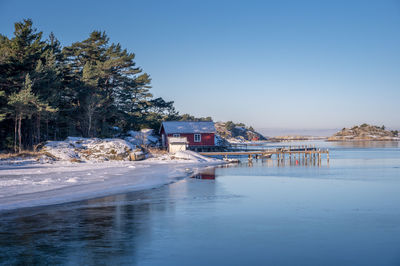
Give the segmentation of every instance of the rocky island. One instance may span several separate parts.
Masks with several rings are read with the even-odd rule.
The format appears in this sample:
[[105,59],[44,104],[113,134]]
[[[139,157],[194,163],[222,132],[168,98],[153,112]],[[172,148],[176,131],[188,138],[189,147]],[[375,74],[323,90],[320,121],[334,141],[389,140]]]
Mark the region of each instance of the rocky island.
[[329,141],[396,141],[400,140],[398,136],[398,131],[394,130],[390,131],[385,129],[385,125],[381,127],[367,124],[364,124],[350,128],[344,128],[327,139]]

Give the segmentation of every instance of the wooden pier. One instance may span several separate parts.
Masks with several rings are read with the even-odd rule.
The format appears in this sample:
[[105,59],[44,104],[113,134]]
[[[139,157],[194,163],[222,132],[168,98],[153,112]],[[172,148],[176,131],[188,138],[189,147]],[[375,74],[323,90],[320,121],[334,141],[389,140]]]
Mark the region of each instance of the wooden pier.
[[274,155],[279,162],[284,162],[287,160],[295,162],[295,163],[302,162],[305,164],[321,164],[322,156],[324,154],[326,154],[326,159],[329,164],[329,150],[317,148],[313,146],[291,146],[289,147],[283,147],[270,149],[256,150],[231,151],[215,152],[200,152],[201,155],[208,156],[223,156],[226,160],[230,156],[248,156],[248,160],[252,162],[253,158],[257,159],[270,158]]

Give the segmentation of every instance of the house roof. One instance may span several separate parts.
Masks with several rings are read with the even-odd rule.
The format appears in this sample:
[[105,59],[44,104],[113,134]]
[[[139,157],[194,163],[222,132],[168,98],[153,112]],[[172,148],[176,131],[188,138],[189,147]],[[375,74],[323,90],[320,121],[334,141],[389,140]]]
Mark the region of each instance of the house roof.
[[162,123],[162,128],[163,126],[166,133],[166,134],[181,133],[215,133],[216,131],[214,124],[214,122],[199,122],[177,121],[167,121]]

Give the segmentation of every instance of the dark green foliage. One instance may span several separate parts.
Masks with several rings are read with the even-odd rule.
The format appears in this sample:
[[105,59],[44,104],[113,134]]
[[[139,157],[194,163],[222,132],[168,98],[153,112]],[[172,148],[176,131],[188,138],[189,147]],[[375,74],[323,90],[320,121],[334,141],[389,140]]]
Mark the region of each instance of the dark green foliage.
[[120,44],[111,43],[105,32],[93,31],[87,39],[63,48],[52,32],[47,40],[42,40],[42,33],[33,28],[31,20],[27,19],[21,22],[15,23],[14,37],[10,39],[0,34],[0,149],[20,149],[33,148],[42,141],[52,139],[63,139],[70,135],[89,137],[112,137],[112,128],[116,126],[124,130],[147,128],[158,128],[162,120],[177,120],[181,119],[172,102],[168,102],[160,98],[154,98],[150,91],[150,76],[134,63],[135,55],[121,48]]
[[[39,96],[35,94],[35,70],[37,66],[41,61],[46,49],[46,44],[42,39],[42,33],[33,28],[31,20],[25,20],[22,22],[15,23],[14,37],[10,39],[4,36],[1,37],[0,46],[0,91],[2,91],[1,104],[1,115],[3,119],[0,125],[0,140],[9,138],[11,131],[14,136],[14,149],[16,149],[16,136],[18,130],[19,136],[19,143],[23,142],[28,145],[33,146],[35,133],[35,121],[41,112]],[[12,148],[4,146],[6,142],[0,141],[0,148]],[[29,121],[22,126],[22,120],[27,120]],[[21,144],[18,149],[22,149]],[[45,104],[45,100],[41,103]]]
[[21,131],[22,119],[29,119],[35,115],[40,117],[40,113],[45,112],[55,112],[56,110],[50,107],[47,103],[40,100],[37,95],[32,92],[32,82],[28,73],[25,78],[24,86],[19,92],[15,92],[10,95],[8,99],[8,104],[11,108],[13,110],[14,124],[15,125],[14,130],[15,135],[14,148],[15,152],[17,150],[16,143],[16,138],[18,133],[18,151],[21,152],[22,148]]
[[180,116],[176,120],[184,121],[188,121],[203,122],[208,122],[213,121],[211,117],[202,117],[198,118],[193,116],[189,114],[184,114]]
[[231,131],[236,127],[235,123],[231,122],[233,121],[229,121],[225,123],[225,126],[227,130]]
[[251,131],[255,132],[254,128],[252,126],[246,127],[247,126],[243,123],[235,123],[231,121],[229,121],[225,123],[225,126],[227,130],[231,131],[235,129],[235,127],[242,127],[248,129],[250,131]]

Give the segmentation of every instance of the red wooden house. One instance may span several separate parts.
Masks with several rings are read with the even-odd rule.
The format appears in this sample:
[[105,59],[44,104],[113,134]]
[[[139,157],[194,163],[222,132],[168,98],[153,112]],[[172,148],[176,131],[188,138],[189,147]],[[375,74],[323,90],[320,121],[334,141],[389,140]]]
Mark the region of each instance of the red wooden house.
[[199,151],[209,151],[215,149],[215,136],[216,130],[213,122],[206,122],[172,121],[166,121],[168,122],[163,122],[160,129],[160,133],[163,147],[168,147],[168,137],[186,137],[188,142],[188,148],[192,150]]

